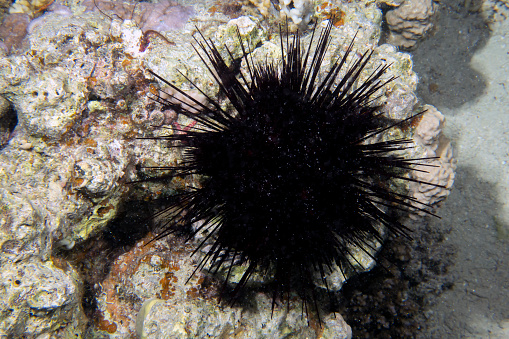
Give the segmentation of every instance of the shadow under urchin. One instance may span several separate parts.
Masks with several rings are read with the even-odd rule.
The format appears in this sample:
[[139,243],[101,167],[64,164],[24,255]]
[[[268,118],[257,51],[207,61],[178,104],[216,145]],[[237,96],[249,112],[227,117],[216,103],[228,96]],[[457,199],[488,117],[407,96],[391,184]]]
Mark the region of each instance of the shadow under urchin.
[[[426,206],[407,195],[393,190],[389,184],[392,180],[416,181],[408,175],[414,164],[426,159],[409,159],[401,156],[403,150],[413,146],[410,139],[380,141],[378,137],[383,133],[410,120],[394,121],[383,116],[379,106],[373,105],[378,91],[388,82],[381,79],[390,65],[381,65],[361,82],[360,77],[373,52],[366,52],[348,66],[346,61],[353,48],[353,41],[342,56],[321,76],[320,71],[329,43],[332,19],[319,35],[316,47],[303,50],[298,33],[291,38],[280,33],[282,59],[255,64],[246,51],[238,33],[246,68],[244,73],[230,67],[213,42],[200,35],[194,48],[219,86],[220,92],[216,98],[208,97],[209,104],[202,104],[152,71],[152,75],[185,97],[185,102],[169,94],[170,100],[158,95],[151,97],[163,106],[162,110],[171,109],[196,121],[197,125],[186,131],[175,129],[172,135],[144,139],[168,140],[173,147],[183,148],[183,162],[176,167],[144,167],[171,173],[140,181],[160,180],[197,174],[203,177],[200,187],[175,195],[171,204],[158,215],[166,215],[165,227],[157,239],[174,232],[181,226],[192,229],[190,239],[199,232],[207,229],[208,235],[195,252],[210,244],[198,268],[224,269],[226,273],[225,286],[231,278],[231,267],[245,265],[245,271],[232,292],[237,297],[255,272],[264,275],[272,294],[273,308],[277,299],[288,300],[294,291],[302,300],[307,312],[307,303],[316,304],[316,280],[321,280],[327,288],[325,277],[336,267],[343,270],[352,265],[351,246],[363,249],[369,254],[374,252],[369,240],[384,241],[380,225],[390,234],[408,236],[409,230],[399,220],[396,210],[426,210]],[[227,98],[232,109],[222,108],[219,98]],[[339,74],[344,68],[347,74],[341,78]]]

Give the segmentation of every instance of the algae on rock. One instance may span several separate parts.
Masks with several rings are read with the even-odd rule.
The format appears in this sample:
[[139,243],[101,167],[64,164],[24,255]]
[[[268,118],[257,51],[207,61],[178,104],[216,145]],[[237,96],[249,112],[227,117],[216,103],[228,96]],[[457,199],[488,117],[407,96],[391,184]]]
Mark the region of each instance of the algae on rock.
[[[81,306],[82,284],[71,264],[51,257],[57,247],[72,251],[75,244],[100,233],[115,216],[127,196],[126,181],[135,180],[134,165],[177,166],[183,155],[177,150],[136,137],[156,136],[193,123],[190,119],[160,107],[148,99],[149,94],[170,92],[169,86],[159,86],[146,69],[152,70],[179,88],[206,102],[195,86],[214,98],[219,90],[202,61],[192,50],[192,35],[196,26],[224,52],[222,45],[226,45],[236,58],[242,56],[235,25],[239,25],[241,36],[250,42],[246,46],[255,62],[280,57],[278,35],[269,35],[264,23],[253,17],[242,17],[223,25],[224,15],[210,12],[200,4],[195,6],[197,21],[188,22],[180,29],[161,33],[166,40],[160,38],[150,39],[147,46],[143,46],[144,32],[134,21],[115,18],[111,21],[98,12],[85,12],[75,0],[72,15],[44,14],[33,24],[27,37],[30,49],[25,55],[0,56],[0,95],[13,103],[19,122],[4,148],[0,149],[0,189],[1,197],[0,262],[2,266],[0,335],[19,337],[51,333],[49,337],[83,337],[85,320]],[[94,334],[112,338],[136,334],[134,319],[143,302],[155,298],[167,301],[153,303],[142,316],[142,333],[148,337],[164,336],[172,328],[159,325],[168,324],[179,330],[188,323],[196,337],[211,333],[226,335],[230,332],[228,322],[239,324],[245,332],[256,337],[291,335],[312,337],[298,307],[277,309],[271,319],[271,299],[263,295],[255,295],[256,312],[218,306],[215,300],[203,300],[184,283],[195,264],[187,256],[192,250],[182,251],[182,276],[159,264],[153,252],[150,261],[140,264],[143,251],[158,249],[141,244],[125,254],[112,271],[119,274],[103,282],[104,291],[95,296],[105,330],[92,325]],[[374,1],[351,2],[333,1],[334,8],[342,12],[341,23],[331,31],[333,36],[324,66],[343,54],[356,33],[355,50],[359,52],[374,48],[373,60],[367,65],[363,78],[383,62],[394,63],[386,77],[396,76],[379,98],[393,119],[403,119],[412,114],[415,103],[416,76],[412,69],[411,57],[386,45],[378,46],[382,16]],[[194,179],[175,180],[164,186],[147,182],[132,190],[133,197],[141,199],[173,193],[190,185]],[[336,319],[326,315],[322,338],[349,337],[352,333],[338,314]],[[159,246],[161,262],[170,263],[164,256],[179,254],[160,241],[151,245]],[[189,310],[214,317],[216,328],[190,316]],[[170,298],[169,273],[176,274],[175,298]],[[132,297],[130,307],[122,308],[125,296]],[[147,276],[151,284],[142,285]],[[123,287],[121,296],[115,285]]]

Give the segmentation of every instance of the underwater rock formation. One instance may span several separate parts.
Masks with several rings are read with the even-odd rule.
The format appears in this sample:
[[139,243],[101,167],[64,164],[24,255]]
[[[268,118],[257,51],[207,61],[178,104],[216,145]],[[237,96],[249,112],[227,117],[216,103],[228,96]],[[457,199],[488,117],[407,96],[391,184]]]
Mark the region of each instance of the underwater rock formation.
[[293,23],[299,27],[304,27],[310,22],[312,17],[314,13],[314,2],[310,0],[280,0],[279,3],[281,19],[285,19],[287,17],[291,19]]
[[0,335],[7,337],[31,336],[35,337],[43,333],[55,333],[60,332],[63,337],[73,337],[83,332],[87,321],[81,311],[81,301],[82,291],[77,272],[67,263],[54,262],[49,260],[52,242],[47,240],[51,235],[50,225],[44,211],[26,198],[22,192],[0,188],[0,292],[0,303],[2,311],[0,317]]
[[196,266],[198,259],[190,256],[197,241],[187,243],[175,236],[149,243],[153,235],[149,235],[138,243],[128,252],[118,257],[112,265],[109,274],[101,284],[98,299],[98,316],[97,327],[113,337],[123,338],[131,336],[135,333],[141,338],[189,338],[216,337],[277,338],[281,337],[281,328],[285,328],[285,334],[301,338],[348,338],[352,335],[349,327],[340,316],[327,315],[322,321],[324,326],[319,330],[310,326],[302,317],[300,303],[296,301],[292,303],[291,308],[276,307],[272,315],[270,296],[256,291],[249,298],[249,307],[233,307],[218,304],[217,300],[222,284],[201,273],[197,273],[187,282]]
[[389,10],[386,15],[387,22],[390,32],[388,39],[388,43],[408,49],[414,47],[418,40],[422,39],[433,27],[433,21],[439,5],[433,0],[405,0],[402,4],[394,9]]
[[[90,333],[110,338],[137,334],[136,316],[145,302],[158,299],[142,312],[140,330],[148,337],[164,336],[171,329],[157,324],[192,324],[192,335],[198,337],[207,331],[227,336],[238,323],[247,334],[276,337],[289,326],[294,335],[317,336],[301,317],[301,309],[293,305],[289,312],[277,306],[272,321],[270,296],[255,294],[256,311],[217,305],[217,301],[204,295],[221,286],[220,282],[198,283],[200,275],[187,286],[185,281],[194,268],[189,248],[183,245],[180,255],[161,240],[142,249],[140,241],[134,249],[127,248],[123,256],[111,259],[103,252],[95,254],[102,261],[111,261],[110,271],[102,281],[94,266],[79,265],[93,279],[92,293],[88,295],[100,315],[85,333],[86,318],[81,305],[85,285],[92,281],[81,281],[73,265],[82,263],[89,253],[76,246],[100,234],[117,214],[122,203],[129,199],[148,200],[170,196],[187,187],[199,184],[198,178],[173,180],[164,185],[147,182],[135,188],[124,183],[136,179],[134,166],[177,166],[182,160],[182,154],[159,143],[134,139],[140,137],[161,136],[192,125],[192,120],[173,111],[164,109],[147,98],[148,94],[169,92],[168,87],[157,85],[146,69],[151,69],[203,103],[207,101],[194,87],[203,88],[206,95],[216,95],[218,91],[201,60],[192,50],[192,35],[196,27],[219,46],[226,44],[235,55],[240,55],[235,26],[240,26],[242,39],[250,41],[253,60],[258,63],[278,56],[280,41],[264,27],[263,17],[241,17],[229,23],[227,15],[199,6],[189,8],[167,1],[160,4],[144,3],[139,5],[131,18],[134,5],[114,6],[115,2],[97,1],[99,6],[112,20],[86,2],[69,4],[69,8],[50,11],[33,20],[26,38],[29,48],[24,55],[0,55],[0,94],[11,103],[19,121],[0,151],[0,188],[2,196],[0,243],[0,261],[2,269],[0,336],[86,337]],[[330,63],[341,55],[356,34],[354,50],[361,52],[373,48],[375,54],[360,79],[364,79],[378,66],[388,62],[393,64],[386,77],[399,76],[380,93],[379,103],[385,103],[391,119],[405,119],[414,113],[417,76],[412,70],[411,55],[398,52],[389,45],[377,46],[380,35],[382,15],[374,2],[354,3],[335,1],[328,8],[344,13],[333,29],[333,39],[324,63]],[[323,316],[324,328],[321,338],[349,337],[349,328],[338,314]],[[209,311],[224,327],[211,328],[190,319],[187,306],[196,313]],[[365,270],[375,264],[369,255],[359,253],[358,259]],[[345,278],[338,276],[330,277],[330,286],[339,290]],[[181,260],[179,275],[171,270],[172,260]],[[61,252],[74,254],[80,258],[71,264]],[[162,38],[156,34],[147,39],[147,31],[159,30]],[[413,129],[400,132],[402,137],[412,137]],[[179,313],[170,311],[175,305],[179,307]],[[115,283],[123,287],[122,291],[115,289]],[[425,144],[418,155],[426,151]]]
[[[451,143],[442,133],[444,125],[445,119],[444,115],[431,105],[423,106],[424,113],[416,128],[414,136],[414,140],[417,145],[424,149],[424,153],[426,157],[434,158],[421,165],[419,165],[415,168],[422,170],[413,172],[413,178],[420,181],[432,183],[440,186],[433,186],[421,183],[415,182],[410,185],[410,194],[421,203],[436,207],[442,201],[448,196],[453,185],[455,176],[456,164]],[[418,214],[422,216],[426,214],[422,212]]]

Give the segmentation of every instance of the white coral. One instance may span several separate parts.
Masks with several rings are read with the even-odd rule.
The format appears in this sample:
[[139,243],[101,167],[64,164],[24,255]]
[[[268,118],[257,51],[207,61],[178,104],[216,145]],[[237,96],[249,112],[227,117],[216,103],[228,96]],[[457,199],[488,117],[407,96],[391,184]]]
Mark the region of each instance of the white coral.
[[293,21],[293,23],[300,26],[308,24],[313,14],[313,5],[312,1],[308,0],[280,0],[279,3],[281,10],[280,12],[282,17],[287,16]]
[[284,20],[289,19],[289,30],[294,31],[298,28],[304,28],[310,22],[314,12],[314,4],[312,0],[279,0],[278,5],[273,5],[274,1],[268,0],[249,0],[253,5],[257,7],[261,14],[266,17],[270,15],[277,14],[276,7],[279,11],[279,16]]

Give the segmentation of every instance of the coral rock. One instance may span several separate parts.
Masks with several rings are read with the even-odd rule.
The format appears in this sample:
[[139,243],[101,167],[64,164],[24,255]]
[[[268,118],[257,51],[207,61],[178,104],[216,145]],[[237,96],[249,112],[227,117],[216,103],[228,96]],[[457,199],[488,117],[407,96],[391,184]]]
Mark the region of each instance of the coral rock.
[[351,330],[339,314],[322,316],[322,327],[318,330],[307,324],[301,311],[301,303],[294,300],[291,306],[276,306],[272,312],[272,297],[259,292],[252,296],[253,303],[248,306],[230,306],[218,304],[219,282],[214,283],[202,273],[198,272],[189,279],[198,260],[190,256],[197,243],[185,243],[174,236],[147,244],[151,237],[142,240],[130,251],[117,258],[113,264],[110,273],[102,283],[98,306],[104,320],[100,329],[107,332],[112,324],[116,324],[114,333],[118,337],[135,336],[135,330],[139,338],[193,338],[216,337],[235,337],[235,334],[242,333],[241,338],[280,338],[289,336],[299,338],[329,338],[346,339],[351,337]]
[[75,119],[79,117],[81,107],[85,104],[86,100],[85,94],[86,88],[86,84],[83,79],[71,81],[63,69],[56,68],[43,73],[38,76],[33,76],[23,89],[23,94],[14,98],[14,103],[19,113],[20,123],[28,130],[31,135],[38,136],[45,136],[54,139],[59,138],[65,132]]
[[[242,16],[238,18],[230,20],[227,24],[219,27],[215,36],[220,45],[231,46],[236,46],[230,51],[235,58],[242,56],[243,52],[241,47],[238,43],[237,29],[243,41],[245,50],[249,52],[257,46],[261,42],[265,40],[267,35],[266,31],[260,28],[260,23],[255,18],[247,16]],[[221,53],[225,53],[224,57],[229,60],[225,51]]]
[[432,0],[406,0],[402,5],[392,10],[388,11],[386,17],[390,32],[388,43],[405,48],[410,48],[414,47],[418,40],[422,38],[430,31],[433,26],[433,18],[439,6]]
[[9,10],[9,13],[22,13],[26,14],[30,16],[30,18],[34,18],[37,14],[41,12],[49,6],[54,0],[16,0]]
[[267,17],[272,10],[273,8],[273,4],[272,6],[271,0],[249,0],[253,5],[257,7],[257,8],[263,16]]
[[48,257],[52,241],[48,239],[49,232],[43,213],[33,205],[33,203],[20,195],[0,188],[0,337],[18,338],[27,337],[34,337],[41,333],[61,330],[65,337],[74,337],[73,333],[81,333],[86,321],[81,310],[81,293],[76,272],[69,266],[64,269],[57,268]]
[[[434,207],[446,198],[449,194],[454,182],[456,165],[456,161],[453,155],[452,147],[450,141],[442,135],[442,131],[445,118],[436,108],[430,105],[424,105],[426,111],[423,115],[415,131],[414,140],[417,146],[424,148],[424,157],[436,157],[436,159],[431,159],[421,165],[416,166],[417,171],[412,172],[413,179],[438,185],[443,187],[434,186],[428,184],[415,182],[410,184],[410,195],[420,203]],[[419,213],[419,215],[425,215],[424,211]],[[419,203],[414,206],[422,207]]]
[[310,21],[314,13],[313,1],[307,0],[280,0],[279,5],[281,9],[280,14],[282,18],[289,17],[296,26],[304,28]]

